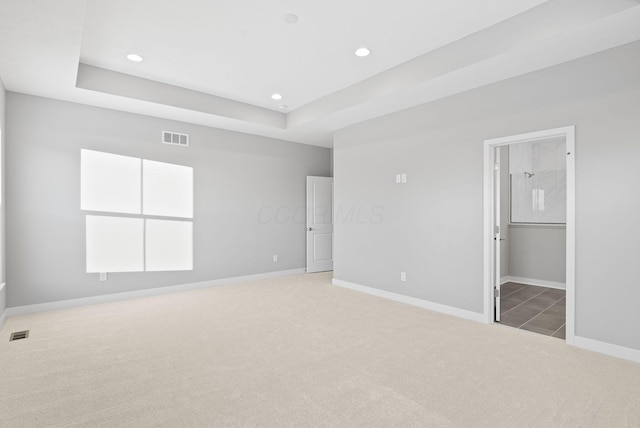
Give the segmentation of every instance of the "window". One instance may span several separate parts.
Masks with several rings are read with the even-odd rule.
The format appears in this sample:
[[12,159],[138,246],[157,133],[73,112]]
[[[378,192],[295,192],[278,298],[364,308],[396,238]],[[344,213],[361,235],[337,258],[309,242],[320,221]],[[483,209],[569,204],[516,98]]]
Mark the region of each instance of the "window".
[[86,216],[86,267],[88,273],[107,272],[172,271],[193,270],[193,221],[193,195],[193,169],[190,167],[89,150],[81,150],[81,210],[97,212]]
[[144,220],[139,218],[86,215],[86,254],[87,272],[136,272],[144,270]]

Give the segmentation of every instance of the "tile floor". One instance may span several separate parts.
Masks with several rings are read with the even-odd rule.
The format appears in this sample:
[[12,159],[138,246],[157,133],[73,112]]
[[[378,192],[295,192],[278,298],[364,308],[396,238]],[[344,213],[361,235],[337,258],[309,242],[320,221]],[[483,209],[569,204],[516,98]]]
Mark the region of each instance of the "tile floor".
[[565,300],[565,290],[508,282],[501,286],[501,323],[510,326],[559,338],[565,339],[565,321],[566,317]]

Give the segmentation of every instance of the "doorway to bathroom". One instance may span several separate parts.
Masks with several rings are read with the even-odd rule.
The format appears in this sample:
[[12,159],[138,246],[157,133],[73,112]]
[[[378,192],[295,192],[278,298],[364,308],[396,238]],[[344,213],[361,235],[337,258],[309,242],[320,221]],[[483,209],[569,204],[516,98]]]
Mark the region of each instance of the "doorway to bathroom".
[[566,127],[485,141],[485,304],[488,321],[560,338],[572,344],[574,332],[573,318],[575,289],[574,274],[574,229],[574,127]]

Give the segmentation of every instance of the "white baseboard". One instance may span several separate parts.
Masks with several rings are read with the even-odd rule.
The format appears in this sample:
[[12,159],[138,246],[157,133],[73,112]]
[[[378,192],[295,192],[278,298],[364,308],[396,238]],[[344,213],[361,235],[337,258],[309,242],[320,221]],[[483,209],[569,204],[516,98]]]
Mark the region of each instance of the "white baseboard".
[[528,278],[512,276],[501,277],[501,284],[508,282],[512,282],[524,284],[528,285],[541,286],[550,288],[561,289],[566,289],[566,284],[564,283]]
[[105,303],[135,299],[173,293],[200,289],[233,284],[299,274],[304,274],[307,270],[304,268],[235,277],[170,286],[113,294],[46,303],[7,308],[3,317],[8,317],[70,308]]
[[462,318],[487,324],[484,314],[469,311],[416,298],[395,293],[371,287],[345,281],[333,278],[332,283],[341,287],[368,294],[411,305]]
[[640,350],[625,347],[578,336],[574,336],[574,346],[619,358],[632,361],[640,364]]

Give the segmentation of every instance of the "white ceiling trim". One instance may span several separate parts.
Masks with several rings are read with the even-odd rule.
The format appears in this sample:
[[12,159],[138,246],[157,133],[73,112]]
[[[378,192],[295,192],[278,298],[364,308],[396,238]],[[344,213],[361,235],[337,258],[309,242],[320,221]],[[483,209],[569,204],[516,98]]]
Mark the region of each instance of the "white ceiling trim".
[[164,83],[112,71],[80,63],[79,66],[76,87],[108,94],[141,100],[159,104],[181,108],[226,118],[235,119],[278,128],[285,129],[286,119],[283,113],[252,105]]

